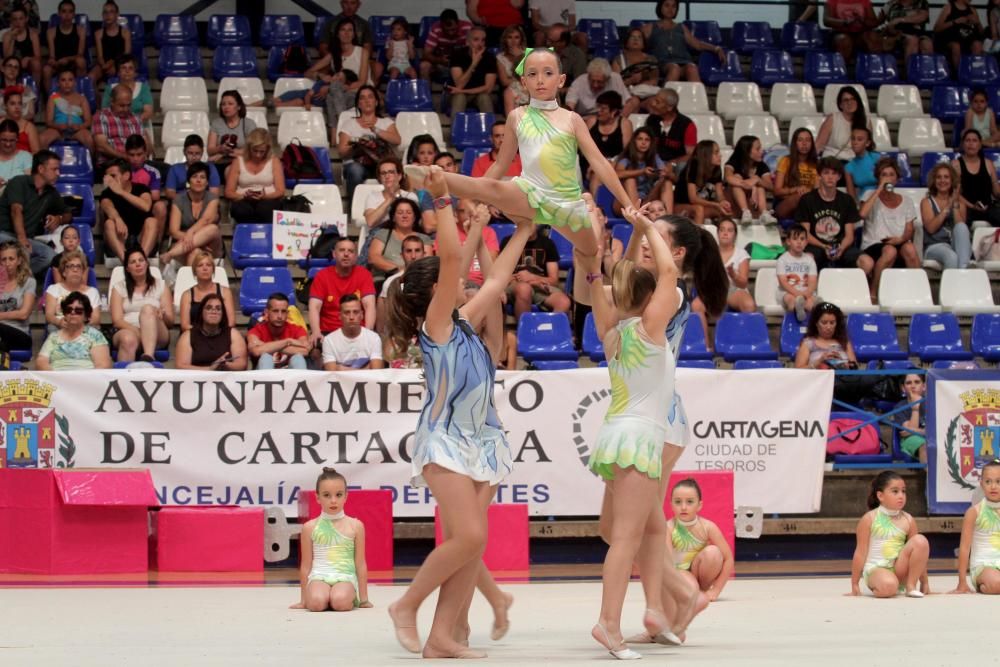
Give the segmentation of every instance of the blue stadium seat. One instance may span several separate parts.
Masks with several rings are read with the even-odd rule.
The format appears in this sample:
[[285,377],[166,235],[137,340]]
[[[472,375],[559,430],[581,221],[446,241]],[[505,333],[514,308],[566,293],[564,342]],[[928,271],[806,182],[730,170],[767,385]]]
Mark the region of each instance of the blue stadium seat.
[[823,34],[818,23],[814,22],[788,22],[783,25],[781,35],[781,48],[787,51],[798,54],[814,50],[819,50],[825,47]]
[[[264,310],[269,295],[275,292],[279,292],[287,295],[291,303],[295,303],[295,293],[292,277],[287,267],[268,267],[250,266],[243,273],[240,285],[240,303],[241,311],[246,315]],[[237,229],[242,225],[237,225]]]
[[[93,36],[88,14],[76,12],[74,21],[75,25],[84,27],[86,31],[86,38],[88,47],[93,45]],[[59,25],[60,21],[58,13],[52,13],[45,28]],[[45,29],[40,29],[40,34],[39,36],[41,44],[45,45],[46,33]],[[131,16],[136,15],[120,15],[120,17]],[[119,22],[121,23],[121,17]]]
[[509,238],[514,232],[516,228],[516,224],[509,222],[493,222],[489,224],[496,234],[498,243],[498,244],[502,245],[505,239]]
[[584,324],[582,342],[582,351],[593,361],[596,363],[606,360],[602,342],[598,334],[592,312],[586,315]]
[[[132,51],[135,56],[142,51],[146,44],[146,38],[144,22],[141,14],[129,14],[119,13],[119,24],[127,26],[131,34],[132,46]],[[88,22],[88,41],[92,41],[92,37],[90,33],[90,27]],[[79,22],[80,16],[78,13],[77,18]],[[82,15],[85,19],[87,15]]]
[[[292,76],[284,72],[284,55],[285,47],[275,46],[269,50],[266,66],[267,78],[273,83],[283,76]],[[254,62],[255,73],[256,72],[256,56]],[[257,76],[255,74],[249,76]]]
[[475,161],[479,156],[488,152],[488,149],[478,148],[466,148],[463,152],[461,164],[461,173],[466,176],[471,176],[472,169]]
[[620,41],[618,33],[618,27],[613,19],[580,19],[577,23],[577,30],[587,35],[589,45],[591,49],[598,48],[615,47],[620,49]]
[[721,30],[717,21],[711,20],[690,20],[684,22],[695,38],[707,43],[715,45],[723,45],[723,40]]
[[331,164],[331,160],[328,147],[311,147],[315,152],[321,168],[322,174],[322,178],[313,178],[295,179],[286,175],[286,188],[293,188],[299,184],[331,184],[335,183]]
[[576,360],[536,360],[531,364],[536,370],[543,371],[553,371],[575,369],[579,369],[579,362]]
[[711,360],[692,360],[679,360],[676,364],[678,368],[689,368],[700,369],[715,370],[716,368],[715,362]]
[[907,62],[907,76],[909,82],[921,88],[931,88],[936,85],[950,82],[951,78],[946,57],[940,54],[929,55],[925,54],[916,54],[910,56]]
[[878,370],[880,366],[885,370],[904,370],[914,368],[914,365],[908,359],[904,360],[895,359],[897,360],[869,360],[867,364],[867,369],[872,370]]
[[958,72],[958,79],[960,83],[970,86],[981,87],[1000,83],[1000,70],[995,56],[991,54],[979,55],[967,55],[961,56]]
[[877,88],[884,84],[901,84],[896,57],[892,54],[880,54],[858,53],[856,63],[856,79],[867,88]]
[[288,15],[268,14],[263,17],[260,27],[259,38],[260,47],[269,48],[277,46],[285,47],[291,44],[305,45],[305,34],[301,18],[297,15]]
[[93,184],[94,176],[94,168],[89,151],[83,145],[76,142],[58,142],[50,145],[50,150],[59,155],[61,160],[59,182],[80,183],[88,186]]
[[380,49],[384,46],[390,35],[392,22],[398,18],[406,18],[401,16],[372,15],[369,19],[369,23],[375,48]]
[[909,157],[907,153],[902,151],[887,151],[879,153],[884,157],[891,157],[895,159],[899,168],[900,177],[897,185],[900,187],[918,187],[920,185],[914,177],[912,170],[909,163]]
[[909,351],[925,362],[929,362],[941,359],[958,360],[972,360],[973,354],[964,348],[957,318],[953,313],[939,313],[935,314],[920,313],[913,315],[909,327]]
[[234,226],[231,254],[232,263],[235,268],[242,269],[249,267],[285,267],[287,263],[285,259],[276,259],[272,257],[272,223],[242,223]]
[[751,62],[751,79],[759,85],[767,87],[780,82],[796,82],[791,55],[786,51],[774,49],[759,49],[754,51]]
[[769,23],[762,21],[737,21],[733,23],[730,42],[730,46],[743,55],[748,55],[758,48],[774,48],[772,29]]
[[81,198],[83,202],[82,208],[79,214],[74,216],[71,223],[91,227],[96,224],[96,206],[91,183],[76,182],[72,182],[60,180],[56,185],[57,190],[64,196],[77,196]]
[[35,95],[36,103],[36,108],[40,106],[43,107],[39,110],[44,110],[44,105],[40,105],[37,101],[39,99],[40,91],[38,84],[30,74],[24,74],[19,77],[22,85],[29,90]]
[[704,329],[700,321],[696,318],[691,318],[685,327],[678,353],[679,359],[690,360],[690,359],[705,360],[709,360],[713,359],[714,355],[707,347]]
[[215,81],[220,81],[226,77],[258,77],[255,47],[247,45],[224,45],[216,48],[213,56],[212,75]]
[[633,227],[629,224],[624,224],[614,225],[612,229],[612,238],[621,241],[624,248],[627,248],[633,232]]
[[944,360],[938,360],[931,363],[931,368],[937,369],[956,370],[975,370],[980,368],[979,364],[973,360],[974,361]]
[[921,170],[920,179],[922,185],[926,185],[928,176],[933,167],[942,162],[949,162],[956,158],[957,153],[951,152],[943,152],[931,151],[923,154],[921,160]]
[[848,81],[845,61],[842,55],[836,52],[818,51],[808,51],[805,56],[803,73],[805,81],[815,87],[823,87],[832,83],[844,83]]
[[470,147],[491,147],[491,132],[495,117],[493,113],[471,112],[459,112],[453,119],[451,133],[451,142],[456,148],[463,149]]
[[313,45],[317,47],[323,42],[325,30],[328,24],[332,21],[333,17],[332,15],[326,15],[324,16],[317,16],[312,33]]
[[420,21],[417,38],[416,37],[415,46],[419,48],[423,47],[429,34],[430,30],[439,19],[439,16],[423,16]]
[[158,57],[158,78],[162,80],[168,77],[195,77],[202,78],[204,74],[202,60],[199,47],[195,45],[179,44],[173,44],[161,47]]
[[241,15],[226,15],[214,14],[209,17],[206,37],[209,46],[213,48],[224,45],[252,45],[251,38],[251,29],[248,17]]
[[970,87],[966,86],[942,84],[934,87],[931,96],[931,115],[943,121],[963,118],[966,110],[969,106]]
[[658,21],[655,19],[632,19],[629,24],[629,29],[642,29],[646,25],[651,25],[656,23]]
[[715,351],[727,361],[733,362],[739,359],[778,359],[778,354],[770,347],[766,318],[762,313],[745,313],[725,312],[717,322],[715,332]]
[[517,327],[517,352],[527,361],[532,363],[537,360],[576,360],[579,355],[573,346],[572,331],[568,316],[564,313],[527,312],[521,315]]
[[559,260],[558,265],[561,270],[570,270],[573,266],[573,244],[555,228],[550,228],[549,237],[554,243],[559,254]]
[[974,316],[971,331],[971,345],[973,353],[989,362],[995,362],[1000,361],[1000,314],[990,313],[981,313]]
[[767,369],[780,369],[785,367],[779,360],[757,360],[741,359],[736,361],[733,365],[733,370]]
[[987,86],[985,89],[987,94],[989,106],[995,110],[1000,109],[1000,85],[996,85],[992,86]]
[[611,62],[618,56],[621,51],[621,47],[616,45],[609,45],[611,46],[593,47],[590,49],[591,55],[595,58],[602,58]]
[[[96,93],[94,88],[93,81],[87,76],[76,77],[76,88],[77,92],[84,96],[87,100],[93,114],[98,110]],[[58,77],[53,76],[51,82],[49,96],[58,89]]]
[[154,39],[157,46],[161,48],[167,45],[197,45],[198,35],[194,14],[161,14],[156,17],[154,27]]
[[433,101],[430,82],[422,79],[405,79],[401,77],[389,81],[386,87],[386,106],[388,114],[393,116],[403,111],[434,111]]
[[[124,361],[115,361],[113,365],[113,369],[120,370],[128,368],[130,364],[134,363],[136,362]],[[160,369],[164,368],[163,363],[157,359],[152,362],[152,367]],[[157,353],[161,352],[158,349]],[[168,350],[167,352],[168,356],[169,354]]]
[[700,77],[707,86],[718,86],[721,82],[732,81],[746,81],[746,77],[743,72],[738,52],[729,50],[725,52],[726,60],[723,64],[714,53],[702,52],[699,57],[698,66]]
[[798,348],[806,330],[806,323],[798,321],[794,312],[785,313],[781,326],[779,341],[780,355],[794,359],[797,353]]
[[848,335],[855,352],[858,361],[897,359],[908,359],[908,354],[899,347],[896,328],[893,316],[888,313],[853,313],[848,316]]
[[[163,368],[162,363],[170,360],[170,349],[164,348],[155,350],[154,355],[154,359],[153,366],[159,368]],[[114,368],[124,368],[138,360],[127,362],[117,362],[118,353],[117,348],[111,347],[111,356],[114,363]],[[119,364],[124,364],[121,366],[117,365]]]

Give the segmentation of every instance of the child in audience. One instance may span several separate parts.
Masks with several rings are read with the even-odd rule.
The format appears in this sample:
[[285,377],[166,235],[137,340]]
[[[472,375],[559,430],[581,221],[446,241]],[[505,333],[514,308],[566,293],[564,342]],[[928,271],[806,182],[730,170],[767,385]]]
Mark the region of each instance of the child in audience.
[[994,459],[985,465],[981,471],[980,486],[984,493],[983,500],[969,508],[964,515],[958,558],[958,587],[951,593],[970,593],[974,590],[968,586],[967,573],[971,576],[974,589],[981,593],[995,595],[1000,594],[1000,511],[1000,460]]
[[732,216],[732,206],[725,196],[721,167],[721,153],[717,143],[709,140],[698,141],[691,158],[680,173],[674,191],[674,210],[676,214],[688,216],[695,224],[702,225],[708,220],[721,216]]
[[741,213],[739,220],[740,225],[749,225],[753,223],[755,213],[763,225],[775,225],[778,221],[767,207],[767,192],[773,190],[773,180],[769,169],[763,159],[763,151],[761,141],[756,137],[747,135],[740,138],[737,142],[732,155],[726,163],[724,169],[724,179],[729,188],[729,196],[732,202]]
[[402,18],[397,18],[391,24],[391,35],[385,46],[385,57],[387,64],[387,71],[390,79],[397,79],[401,74],[410,79],[417,78],[416,72],[411,63],[416,57],[416,53],[413,36],[409,34],[409,27],[407,21]]
[[813,134],[808,128],[800,128],[793,134],[789,149],[789,155],[782,157],[777,164],[774,189],[776,200],[775,212],[779,219],[792,218],[802,196],[817,187],[819,178],[818,159]]
[[[630,198],[635,202],[647,200],[654,185],[660,176],[665,164],[657,154],[654,141],[650,131],[645,128],[638,128],[633,134],[626,148],[617,159],[615,166],[615,170]],[[620,216],[621,210],[621,202],[614,202],[614,212]]]
[[872,482],[867,504],[870,510],[859,521],[856,532],[857,544],[852,563],[851,596],[861,595],[860,584],[862,580],[877,598],[891,598],[903,591],[907,597],[921,598],[930,592],[927,571],[929,544],[925,536],[918,534],[915,519],[903,510],[906,502],[906,485],[901,476],[894,471],[882,471]]
[[344,510],[348,492],[345,478],[333,468],[324,467],[316,482],[317,499],[322,509],[320,516],[305,523],[300,536],[300,572],[301,590],[300,601],[289,608],[318,612],[330,609],[334,611],[350,611],[356,608],[372,608],[372,603],[368,600],[367,581],[367,567],[365,557],[365,532],[363,522],[345,515]]
[[[63,227],[60,233],[60,243],[62,250],[54,256],[50,267],[53,273],[53,283],[62,282],[63,278],[58,268],[61,262],[63,254],[74,251],[80,248],[81,241],[79,230],[74,226],[70,224]],[[91,304],[96,308],[100,304]]]
[[994,148],[1000,145],[1000,132],[997,127],[995,111],[988,105],[988,100],[986,92],[980,88],[971,93],[969,106],[964,117],[964,127],[975,129],[981,134],[983,147]]
[[47,127],[40,135],[41,148],[46,148],[55,141],[64,140],[75,140],[82,144],[90,151],[94,151],[94,141],[90,131],[91,117],[91,109],[85,96],[76,91],[76,72],[71,64],[61,69],[58,74],[58,89],[50,95],[46,108],[46,121]]
[[921,400],[925,398],[926,386],[924,375],[915,373],[905,375],[902,389],[903,399],[894,407],[901,408],[909,404],[911,409],[896,413],[893,417],[893,422],[903,428],[899,428],[900,449],[908,455],[923,463],[927,463],[926,450],[926,402]]
[[[704,592],[710,601],[715,601],[728,581],[734,569],[734,558],[730,546],[715,523],[698,515],[703,506],[702,492],[695,479],[687,478],[678,482],[672,491],[671,502],[674,517],[668,521],[668,532],[671,542],[675,567],[685,573],[686,578]],[[673,610],[667,608],[668,620]]]
[[864,127],[851,130],[850,146],[855,156],[845,164],[845,176],[847,193],[857,201],[865,200],[870,193],[875,189],[878,183],[875,173],[875,166],[881,155],[874,151],[874,144],[870,128]]
[[811,311],[815,303],[818,272],[815,260],[810,253],[804,252],[807,241],[807,231],[800,227],[792,227],[789,231],[786,243],[787,250],[777,259],[776,272],[778,283],[777,297],[788,313],[794,311],[799,322],[804,322],[807,314]]

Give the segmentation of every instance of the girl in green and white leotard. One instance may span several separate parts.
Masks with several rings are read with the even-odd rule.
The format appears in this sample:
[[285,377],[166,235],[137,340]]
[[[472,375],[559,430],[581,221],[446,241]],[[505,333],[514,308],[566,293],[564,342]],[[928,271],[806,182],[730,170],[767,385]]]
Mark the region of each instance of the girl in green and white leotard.
[[909,597],[919,598],[930,592],[927,577],[927,563],[929,555],[929,544],[926,538],[918,533],[913,517],[903,510],[906,500],[905,482],[896,472],[883,471],[873,480],[868,500],[869,511],[859,521],[856,533],[857,545],[852,564],[851,595],[861,595],[860,584],[862,580],[877,598],[893,597],[902,591]]
[[298,603],[291,605],[293,609],[349,611],[357,607],[370,608],[367,591],[367,568],[365,558],[365,531],[361,521],[345,515],[343,510],[347,495],[346,479],[332,468],[323,468],[316,485],[317,498],[322,508],[322,515],[304,524],[300,538],[301,555],[300,560],[301,597]]
[[[1000,594],[1000,461],[994,460],[984,466],[981,472],[980,485],[985,495],[984,499],[967,510],[964,518],[959,551],[958,566],[959,583],[953,593],[970,593],[974,590],[986,594]],[[967,572],[972,579],[973,587],[969,586],[966,577]]]
[[[734,559],[731,548],[716,524],[698,514],[703,506],[701,490],[695,479],[680,480],[674,487],[671,494],[671,504],[674,516],[668,523],[668,532],[671,542],[675,568],[682,571],[692,584],[705,593],[710,601],[716,600],[731,576],[734,568]],[[667,608],[667,616],[670,621],[672,609]],[[669,607],[669,603],[665,600],[665,606]]]

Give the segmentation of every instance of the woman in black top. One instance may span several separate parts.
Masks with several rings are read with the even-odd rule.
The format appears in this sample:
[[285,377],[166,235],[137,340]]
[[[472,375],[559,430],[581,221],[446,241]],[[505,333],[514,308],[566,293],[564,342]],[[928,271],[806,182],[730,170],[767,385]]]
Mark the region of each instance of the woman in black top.
[[[632,137],[633,127],[631,121],[621,116],[622,100],[620,93],[608,90],[596,97],[596,115],[586,117],[586,122],[590,129],[590,134],[602,155],[612,161],[623,152]],[[581,167],[589,184],[589,191],[594,198],[601,184],[599,179],[595,178],[593,172],[585,158],[581,155]]]
[[985,220],[996,226],[1000,226],[1000,206],[996,203],[1000,195],[1000,186],[993,163],[985,158],[983,154],[981,136],[977,130],[970,128],[963,131],[959,157],[951,163],[953,167],[960,176],[960,188],[962,200],[966,205],[968,210],[967,221]]
[[103,4],[102,15],[102,27],[95,31],[94,38],[97,57],[97,64],[91,71],[90,75],[95,85],[105,78],[116,76],[118,60],[121,56],[132,53],[132,42],[130,30],[119,24],[119,8],[114,0],[109,0]]
[[37,82],[41,79],[42,72],[41,51],[38,30],[33,28],[29,27],[27,11],[17,4],[11,11],[10,18],[10,28],[3,38],[3,54],[5,58],[15,56],[19,59],[23,70],[31,74]]
[[947,0],[933,27],[935,52],[947,54],[953,68],[957,72],[962,53],[983,54],[983,41],[985,33],[976,10],[967,0]]
[[194,321],[192,329],[182,332],[178,339],[175,351],[177,369],[218,370],[241,371],[247,369],[247,350],[245,341],[240,333],[229,324],[222,298],[216,295],[208,295],[202,302],[202,310]]
[[75,4],[71,0],[62,0],[58,6],[59,23],[48,27],[46,36],[48,48],[49,58],[43,69],[43,90],[47,91],[51,90],[51,80],[54,72],[65,66],[72,66],[77,77],[83,76],[86,72],[86,29],[81,25],[76,24]]

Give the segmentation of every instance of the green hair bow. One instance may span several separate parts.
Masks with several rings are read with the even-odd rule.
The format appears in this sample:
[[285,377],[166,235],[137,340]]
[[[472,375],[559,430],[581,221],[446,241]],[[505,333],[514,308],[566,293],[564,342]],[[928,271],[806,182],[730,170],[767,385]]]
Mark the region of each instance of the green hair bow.
[[[523,76],[523,72],[525,63],[528,56],[535,50],[535,48],[527,47],[525,51],[524,55],[516,67],[514,71],[517,76]],[[546,50],[553,51],[552,47],[545,47]]]

